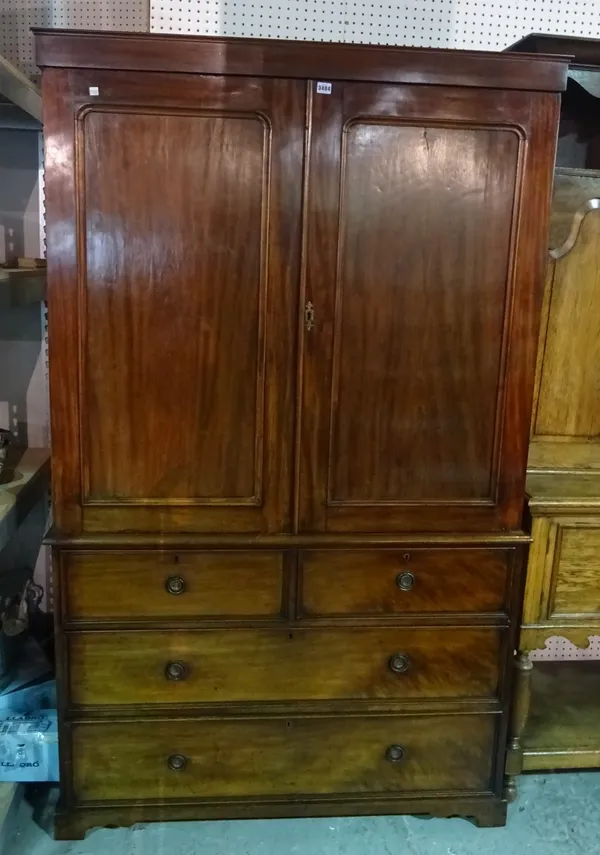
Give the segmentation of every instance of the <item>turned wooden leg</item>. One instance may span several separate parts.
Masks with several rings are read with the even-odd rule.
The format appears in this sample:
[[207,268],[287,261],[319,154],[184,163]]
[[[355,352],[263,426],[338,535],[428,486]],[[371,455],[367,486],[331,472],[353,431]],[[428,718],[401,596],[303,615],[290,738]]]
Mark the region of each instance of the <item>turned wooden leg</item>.
[[513,700],[509,725],[509,734],[505,772],[506,772],[504,796],[508,802],[514,801],[517,796],[516,776],[521,774],[523,766],[523,753],[521,741],[526,724],[530,708],[531,694],[531,680],[533,665],[529,652],[520,652],[515,661],[516,674],[514,679]]

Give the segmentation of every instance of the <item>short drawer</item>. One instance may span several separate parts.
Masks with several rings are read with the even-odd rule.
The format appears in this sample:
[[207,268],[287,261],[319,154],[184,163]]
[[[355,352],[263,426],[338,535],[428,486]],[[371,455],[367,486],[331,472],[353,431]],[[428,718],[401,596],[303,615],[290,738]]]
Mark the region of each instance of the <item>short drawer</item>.
[[78,632],[68,634],[70,696],[73,704],[83,706],[134,704],[173,704],[242,701],[275,701],[329,699],[493,698],[497,696],[502,644],[502,631],[484,628],[411,629],[361,628],[293,629],[235,629],[180,631]]
[[204,720],[154,720],[131,723],[84,723],[72,725],[73,784],[76,800],[127,800],[294,795],[409,793],[435,791],[489,792],[494,751],[496,716],[463,715],[459,716],[385,717],[334,717]]
[[215,617],[279,617],[282,613],[284,582],[284,557],[282,552],[258,551],[241,551],[177,552],[148,550],[134,551],[63,552],[61,556],[65,609],[68,618],[75,620],[113,620],[155,618]]
[[505,611],[511,554],[509,550],[495,549],[412,549],[408,550],[339,550],[305,551],[301,557],[301,613],[307,616],[331,615],[372,615],[444,613],[496,613]]

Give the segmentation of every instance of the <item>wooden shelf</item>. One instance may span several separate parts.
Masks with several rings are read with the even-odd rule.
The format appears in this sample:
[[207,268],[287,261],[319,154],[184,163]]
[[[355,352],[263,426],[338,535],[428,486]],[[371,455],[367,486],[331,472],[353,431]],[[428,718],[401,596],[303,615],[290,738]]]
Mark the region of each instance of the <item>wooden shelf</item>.
[[42,496],[48,487],[50,466],[48,449],[30,448],[10,451],[3,471],[0,475],[0,551],[5,547],[33,506]]
[[9,61],[0,55],[0,95],[6,101],[10,102],[26,114],[34,119],[40,126],[36,129],[41,130],[42,114],[42,100],[39,88],[33,83]]
[[37,302],[43,302],[46,298],[46,272],[45,268],[29,269],[14,269],[0,268],[0,309],[26,305]]
[[523,740],[524,750],[524,771],[536,771],[568,769],[600,768],[600,661],[562,661],[558,662],[535,662],[532,674],[532,696],[531,709]]

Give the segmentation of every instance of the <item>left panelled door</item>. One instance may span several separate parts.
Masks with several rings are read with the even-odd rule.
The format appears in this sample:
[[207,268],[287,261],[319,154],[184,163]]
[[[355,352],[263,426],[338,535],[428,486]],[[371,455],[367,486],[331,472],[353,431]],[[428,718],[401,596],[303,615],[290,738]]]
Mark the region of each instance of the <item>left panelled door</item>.
[[269,532],[289,530],[291,515],[295,344],[297,317],[306,84],[300,81],[130,73],[49,70],[45,76],[49,294],[56,525],[63,533],[136,531]]

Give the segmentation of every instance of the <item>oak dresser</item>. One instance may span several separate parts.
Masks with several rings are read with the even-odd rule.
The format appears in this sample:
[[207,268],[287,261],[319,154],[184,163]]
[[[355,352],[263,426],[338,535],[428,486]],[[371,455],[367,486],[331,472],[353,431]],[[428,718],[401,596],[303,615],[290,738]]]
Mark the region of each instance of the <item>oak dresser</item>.
[[53,453],[54,548],[59,662],[62,797],[56,835],[75,838],[92,826],[164,819],[402,813],[470,816],[484,826],[504,823],[503,775],[523,558],[528,539],[522,529],[525,472],[559,103],[567,72],[564,58],[327,44],[45,30],[36,32],[37,59],[43,73]]
[[544,646],[550,637],[559,636],[584,649],[600,631],[600,266],[600,41],[548,35],[530,35],[511,49],[573,54],[562,102],[551,214],[550,257],[542,313],[528,467],[527,490],[533,542],[528,560],[515,697],[514,756],[511,772],[600,767],[600,661],[532,662],[531,652]]

